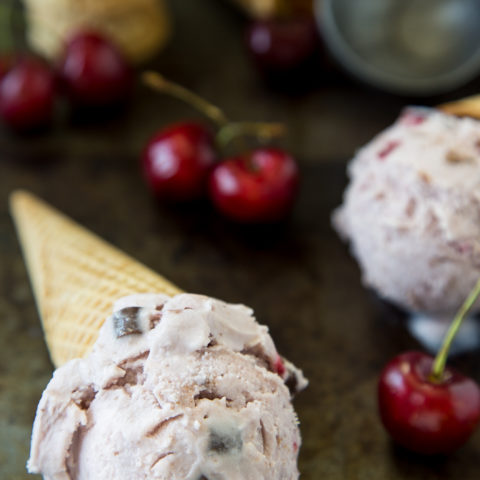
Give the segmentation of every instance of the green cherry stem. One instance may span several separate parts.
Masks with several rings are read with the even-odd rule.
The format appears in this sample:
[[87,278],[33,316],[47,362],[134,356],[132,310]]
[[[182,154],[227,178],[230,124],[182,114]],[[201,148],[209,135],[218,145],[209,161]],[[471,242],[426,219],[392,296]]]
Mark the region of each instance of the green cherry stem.
[[274,138],[282,136],[286,133],[286,129],[284,125],[280,123],[254,122],[234,122],[230,121],[223,111],[200,96],[184,87],[169,80],[157,72],[151,71],[147,71],[142,74],[142,79],[144,83],[155,90],[175,97],[186,103],[202,113],[216,125],[218,129],[216,137],[216,141],[221,149],[225,148],[228,144],[235,140],[248,136],[255,137],[262,142],[267,142]]
[[217,134],[217,141],[221,148],[225,148],[231,141],[239,137],[251,136],[256,138],[262,142],[269,142],[272,138],[284,136],[286,132],[285,124],[277,123],[251,122],[230,122],[220,128]]
[[24,49],[23,33],[24,29],[22,24],[23,20],[18,0],[11,0],[9,1],[0,2],[0,51],[13,51],[18,52]]
[[229,121],[225,114],[217,107],[195,93],[178,84],[175,83],[168,80],[159,73],[152,71],[147,71],[142,74],[142,78],[145,84],[158,91],[164,93],[166,93],[179,99],[190,105],[204,114],[220,128],[229,123]]
[[431,376],[432,381],[436,382],[440,382],[442,381],[447,358],[452,342],[456,335],[466,315],[480,294],[480,278],[459,310],[456,315],[446,334],[441,348],[437,354],[433,364]]

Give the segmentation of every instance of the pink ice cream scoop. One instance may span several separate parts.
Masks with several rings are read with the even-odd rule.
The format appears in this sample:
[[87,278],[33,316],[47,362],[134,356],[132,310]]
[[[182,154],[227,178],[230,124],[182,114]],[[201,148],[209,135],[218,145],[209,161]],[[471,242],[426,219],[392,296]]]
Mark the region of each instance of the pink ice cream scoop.
[[278,355],[267,328],[258,324],[247,306],[229,304],[201,295],[181,294],[171,297],[158,294],[140,294],[120,299],[115,305],[113,314],[105,323],[91,353],[86,358],[73,360],[56,370],[40,401],[34,425],[28,470],[33,473],[41,473],[46,480],[139,480],[144,479],[181,480],[291,480],[298,479],[297,454],[301,442],[297,419],[290,398],[308,384],[300,371]]
[[459,308],[480,275],[480,122],[472,118],[459,118],[433,109],[409,108],[400,117],[395,124],[380,134],[358,152],[349,167],[350,183],[345,193],[343,205],[334,212],[334,226],[343,238],[349,241],[354,255],[361,266],[363,282],[385,298],[412,312],[421,312],[435,318],[450,317]]

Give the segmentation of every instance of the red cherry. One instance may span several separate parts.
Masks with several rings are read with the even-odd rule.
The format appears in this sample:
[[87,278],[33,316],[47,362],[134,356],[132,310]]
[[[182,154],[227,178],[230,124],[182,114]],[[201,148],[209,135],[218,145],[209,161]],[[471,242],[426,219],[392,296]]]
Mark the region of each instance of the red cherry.
[[228,217],[236,221],[257,223],[262,222],[277,221],[287,214],[292,206],[298,186],[298,167],[292,156],[279,149],[266,148],[257,150],[242,156],[228,159],[216,166],[211,173],[209,185],[210,196],[215,206]]
[[153,192],[159,197],[177,201],[187,201],[200,196],[205,192],[208,174],[216,159],[213,137],[206,127],[200,124],[192,123],[184,123],[171,126],[160,131],[153,136],[145,148],[142,159],[145,177]]
[[109,40],[97,33],[91,32],[83,32],[72,37],[68,43],[59,65],[59,76],[66,91],[73,103],[80,106],[94,107],[115,104],[127,99],[131,90],[133,78],[132,71],[125,58]]
[[480,419],[480,388],[476,382],[451,368],[445,369],[443,376],[444,380],[439,383],[431,381],[431,375],[434,358],[421,352],[408,352],[395,357],[384,369],[379,380],[378,391],[379,409],[384,426],[396,442],[409,449],[424,454],[442,454],[449,453],[461,446],[473,432]]
[[6,124],[15,130],[29,130],[44,126],[50,122],[54,103],[54,89],[55,83],[53,74],[47,65],[39,59],[29,57],[20,60],[5,74],[0,83],[0,114]]
[[311,56],[317,47],[318,40],[315,25],[312,19],[308,17],[299,17],[299,18],[276,20],[276,19],[256,21],[248,28],[246,36],[247,47],[259,65],[268,70],[288,70],[298,66]]

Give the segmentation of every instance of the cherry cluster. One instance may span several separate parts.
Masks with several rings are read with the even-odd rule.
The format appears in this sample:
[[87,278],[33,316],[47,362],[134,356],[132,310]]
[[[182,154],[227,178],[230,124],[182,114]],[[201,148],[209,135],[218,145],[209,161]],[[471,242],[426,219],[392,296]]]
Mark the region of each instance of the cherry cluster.
[[131,68],[123,56],[109,40],[94,32],[83,32],[72,36],[66,45],[59,61],[53,68],[41,59],[29,54],[19,55],[15,58],[5,56],[0,59],[0,116],[5,124],[14,130],[22,132],[41,128],[49,124],[52,119],[56,94],[61,93],[67,97],[74,107],[103,107],[122,101],[128,97],[132,85],[133,75]]
[[240,154],[223,158],[221,153],[225,140],[239,139],[248,133],[257,136],[273,136],[284,130],[277,124],[259,124],[243,122],[238,123],[230,122],[219,109],[182,87],[167,81],[156,72],[147,72],[143,77],[150,86],[178,97],[199,109],[218,125],[216,134],[203,123],[187,122],[169,126],[159,131],[152,137],[143,151],[142,160],[144,175],[154,194],[161,199],[173,202],[191,201],[207,194],[218,211],[231,220],[244,223],[276,222],[283,218],[290,210],[296,195],[299,181],[299,173],[297,164],[293,157],[282,149],[270,147],[258,147],[251,150],[244,147]]

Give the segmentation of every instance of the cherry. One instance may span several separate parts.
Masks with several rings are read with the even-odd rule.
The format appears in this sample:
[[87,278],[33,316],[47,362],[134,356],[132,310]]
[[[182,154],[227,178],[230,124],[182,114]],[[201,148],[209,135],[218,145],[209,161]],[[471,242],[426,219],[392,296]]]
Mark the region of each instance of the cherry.
[[82,32],[72,37],[67,44],[65,51],[58,67],[60,80],[73,103],[78,106],[95,107],[101,107],[119,103],[128,98],[133,82],[133,76],[132,71],[124,57],[110,41],[99,34],[94,32]]
[[379,411],[384,425],[395,441],[409,449],[425,454],[443,454],[452,452],[466,441],[475,429],[480,419],[480,388],[476,382],[451,368],[446,368],[446,360],[452,343],[466,315],[480,295],[480,278],[456,315],[447,332],[441,348],[435,358],[421,352],[408,352],[394,358],[384,369],[379,379],[378,392]]
[[53,110],[55,85],[54,76],[48,66],[41,60],[31,57],[25,57],[17,62],[3,77],[0,83],[0,114],[3,120],[7,125],[16,130],[30,130],[44,126],[50,122]]
[[280,220],[291,208],[297,191],[299,174],[297,165],[293,157],[280,149],[270,148],[262,148],[241,156],[227,159],[217,165],[212,171],[209,182],[209,191],[212,202],[222,213],[231,219],[242,222],[268,222]]
[[[212,136],[203,126],[189,123],[177,125],[161,131],[151,139],[144,151],[143,162],[145,176],[152,189],[158,196],[174,200],[187,200],[197,197],[203,192],[207,175],[212,171],[209,180],[211,198],[221,211],[232,218],[243,221],[277,220],[286,213],[292,203],[298,181],[298,171],[295,161],[288,155],[280,150],[272,149],[261,149],[239,158],[228,160],[214,168],[216,155]],[[241,136],[252,135],[263,141],[268,140],[284,133],[284,125],[273,123],[231,122],[221,110],[193,92],[168,80],[156,72],[146,71],[142,77],[144,82],[155,90],[174,96],[187,103],[203,113],[217,126],[216,144],[223,147]]]
[[275,70],[284,71],[298,67],[310,57],[317,47],[318,39],[314,21],[308,17],[297,17],[299,18],[259,20],[251,24],[247,30],[246,37],[247,48],[259,66],[266,70]]
[[181,123],[167,128],[156,133],[147,144],[142,157],[144,175],[153,192],[159,197],[177,201],[186,201],[201,196],[205,191],[208,174],[216,159],[213,138],[209,130],[199,123]]
[[422,352],[407,352],[396,357],[386,366],[381,375],[378,390],[379,408],[383,424],[396,442],[407,448],[422,454],[443,454],[450,453],[466,442],[474,430],[480,419],[480,387],[471,379],[448,367],[444,372],[443,379],[439,382],[432,380],[431,375],[434,358]]

